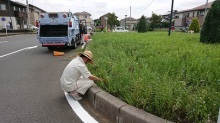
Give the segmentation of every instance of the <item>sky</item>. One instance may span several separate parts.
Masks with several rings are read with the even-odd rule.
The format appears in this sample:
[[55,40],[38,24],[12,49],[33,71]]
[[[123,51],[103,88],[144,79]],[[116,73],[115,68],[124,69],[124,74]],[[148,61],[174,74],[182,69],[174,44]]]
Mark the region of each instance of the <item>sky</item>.
[[[126,14],[128,18],[129,17],[132,16],[130,17],[137,19],[141,17],[143,15],[147,17],[151,17],[152,13],[152,12],[158,14],[156,15],[160,15],[167,14],[171,9],[172,0],[28,0],[28,3],[36,6],[46,11],[51,12],[62,12],[71,11],[72,13],[85,11],[91,14],[91,18],[94,20],[107,13],[113,13],[113,11],[118,18],[118,20],[124,19]],[[179,11],[193,8],[201,5],[206,4],[207,0],[174,0],[174,2],[173,9]],[[26,4],[26,0],[12,0],[22,3]],[[208,2],[211,2],[215,0],[213,0],[208,0]]]

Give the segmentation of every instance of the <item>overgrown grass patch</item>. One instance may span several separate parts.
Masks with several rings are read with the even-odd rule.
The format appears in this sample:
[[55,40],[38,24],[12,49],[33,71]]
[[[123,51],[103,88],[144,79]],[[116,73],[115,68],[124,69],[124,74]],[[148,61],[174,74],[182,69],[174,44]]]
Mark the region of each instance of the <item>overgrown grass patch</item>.
[[204,122],[217,121],[218,112],[220,105],[220,45],[203,44],[199,42],[199,34],[180,33],[175,32],[170,36],[168,36],[167,32],[150,32],[146,33],[95,33],[92,42],[88,48],[93,52],[96,65],[92,66],[89,66],[91,71],[96,75],[105,79],[105,83],[97,83],[99,86],[127,103],[163,118],[177,122]]

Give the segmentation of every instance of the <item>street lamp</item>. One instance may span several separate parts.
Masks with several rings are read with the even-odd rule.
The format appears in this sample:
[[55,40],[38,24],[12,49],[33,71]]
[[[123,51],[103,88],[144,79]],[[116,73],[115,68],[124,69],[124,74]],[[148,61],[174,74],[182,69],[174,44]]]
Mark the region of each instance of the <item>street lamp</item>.
[[104,17],[104,18],[106,21],[106,33],[107,31],[107,23],[108,17]]
[[126,19],[127,15],[125,15],[125,30],[126,28]]

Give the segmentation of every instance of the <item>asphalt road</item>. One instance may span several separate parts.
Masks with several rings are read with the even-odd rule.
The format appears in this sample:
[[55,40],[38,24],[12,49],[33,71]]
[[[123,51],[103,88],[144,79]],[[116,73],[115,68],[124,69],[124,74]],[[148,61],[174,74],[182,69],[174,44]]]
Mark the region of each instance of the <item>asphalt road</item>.
[[47,48],[43,48],[38,42],[36,35],[32,34],[27,35],[19,35],[7,37],[0,37],[0,123],[66,123],[82,123],[82,122],[73,111],[69,105],[67,101],[63,92],[60,87],[59,79],[65,66],[67,65],[72,56],[76,55],[76,50],[64,49],[59,49],[59,51],[65,52],[65,56],[53,56],[53,52],[48,50]]

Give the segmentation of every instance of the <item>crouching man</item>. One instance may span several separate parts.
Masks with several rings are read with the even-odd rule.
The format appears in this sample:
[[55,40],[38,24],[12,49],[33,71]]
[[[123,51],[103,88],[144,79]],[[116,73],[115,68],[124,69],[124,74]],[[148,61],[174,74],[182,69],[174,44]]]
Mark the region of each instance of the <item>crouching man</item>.
[[91,34],[85,34],[84,37],[84,42],[81,48],[83,50],[85,50],[87,45],[88,45],[91,40],[92,42],[91,36],[93,36],[93,33],[89,33]]
[[93,60],[92,59],[93,55],[91,51],[86,50],[86,51],[83,52],[78,54],[79,55],[75,58],[66,66],[60,79],[61,86],[62,90],[66,92],[76,100],[78,101],[82,99],[82,97],[78,94],[84,95],[89,88],[93,85],[94,81],[102,81],[102,79],[96,76],[91,74],[86,65],[90,63],[93,64]]

